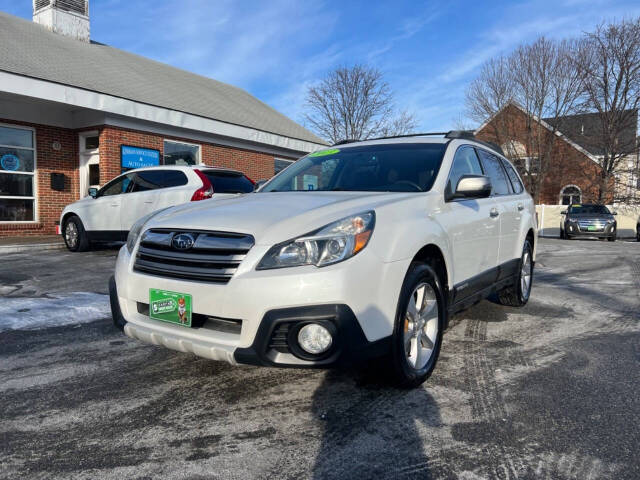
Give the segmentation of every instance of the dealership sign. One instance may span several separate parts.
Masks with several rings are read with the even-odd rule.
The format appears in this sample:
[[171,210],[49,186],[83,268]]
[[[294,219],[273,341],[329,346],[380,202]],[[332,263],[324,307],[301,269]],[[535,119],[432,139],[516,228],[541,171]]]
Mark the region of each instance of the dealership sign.
[[121,166],[128,169],[155,166],[160,165],[160,154],[159,150],[149,149],[124,145],[121,145]]

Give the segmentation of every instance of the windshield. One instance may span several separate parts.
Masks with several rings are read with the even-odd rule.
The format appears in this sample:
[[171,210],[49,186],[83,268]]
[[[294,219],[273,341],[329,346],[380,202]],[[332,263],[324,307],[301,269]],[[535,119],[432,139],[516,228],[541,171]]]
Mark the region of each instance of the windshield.
[[414,144],[384,144],[343,148],[334,148],[313,153],[291,165],[264,186],[259,192],[294,191],[379,191],[402,192],[425,192],[430,190],[438,173],[446,145],[441,143],[418,143]]
[[610,214],[609,210],[606,206],[602,205],[572,205],[570,208],[568,213],[573,214]]

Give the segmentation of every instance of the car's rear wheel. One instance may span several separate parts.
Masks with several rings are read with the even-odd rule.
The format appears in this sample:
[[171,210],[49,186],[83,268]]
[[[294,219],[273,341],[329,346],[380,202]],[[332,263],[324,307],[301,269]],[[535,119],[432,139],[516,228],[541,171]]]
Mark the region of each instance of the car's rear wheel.
[[79,252],[88,250],[90,245],[87,234],[80,218],[74,215],[68,218],[63,225],[63,238],[68,249],[73,252]]
[[406,388],[416,387],[423,383],[433,372],[439,355],[446,316],[446,304],[441,283],[436,273],[429,265],[422,263],[413,263],[406,276],[400,294],[394,328],[391,361],[395,378],[399,386]]
[[527,238],[524,245],[522,256],[519,263],[519,268],[517,278],[515,284],[498,292],[498,298],[501,304],[508,306],[519,307],[526,305],[530,296],[533,278],[533,261],[532,257],[533,251],[532,246]]
[[616,240],[616,236],[611,236],[613,237],[608,237],[608,241],[613,242],[617,241]]

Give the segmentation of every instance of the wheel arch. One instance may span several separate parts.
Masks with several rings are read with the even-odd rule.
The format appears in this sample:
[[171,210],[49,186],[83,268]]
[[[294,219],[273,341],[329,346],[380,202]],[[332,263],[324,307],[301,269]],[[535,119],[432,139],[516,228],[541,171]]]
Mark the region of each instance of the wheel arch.
[[449,288],[449,271],[447,262],[444,254],[441,248],[433,243],[425,245],[413,256],[412,262],[422,262],[430,264],[434,269],[438,275],[441,282],[447,291]]
[[[78,217],[82,222],[82,220],[79,215],[75,212],[71,211],[64,213],[61,219],[60,224],[61,232],[64,227],[65,222],[71,217],[74,216]],[[84,221],[83,224],[84,226]]]

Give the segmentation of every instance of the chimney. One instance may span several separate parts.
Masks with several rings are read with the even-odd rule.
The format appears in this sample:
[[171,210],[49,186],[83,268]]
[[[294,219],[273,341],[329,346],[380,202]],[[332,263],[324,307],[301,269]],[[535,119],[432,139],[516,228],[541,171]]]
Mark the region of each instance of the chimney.
[[33,0],[33,21],[56,33],[64,35],[81,41],[90,42],[89,0]]

